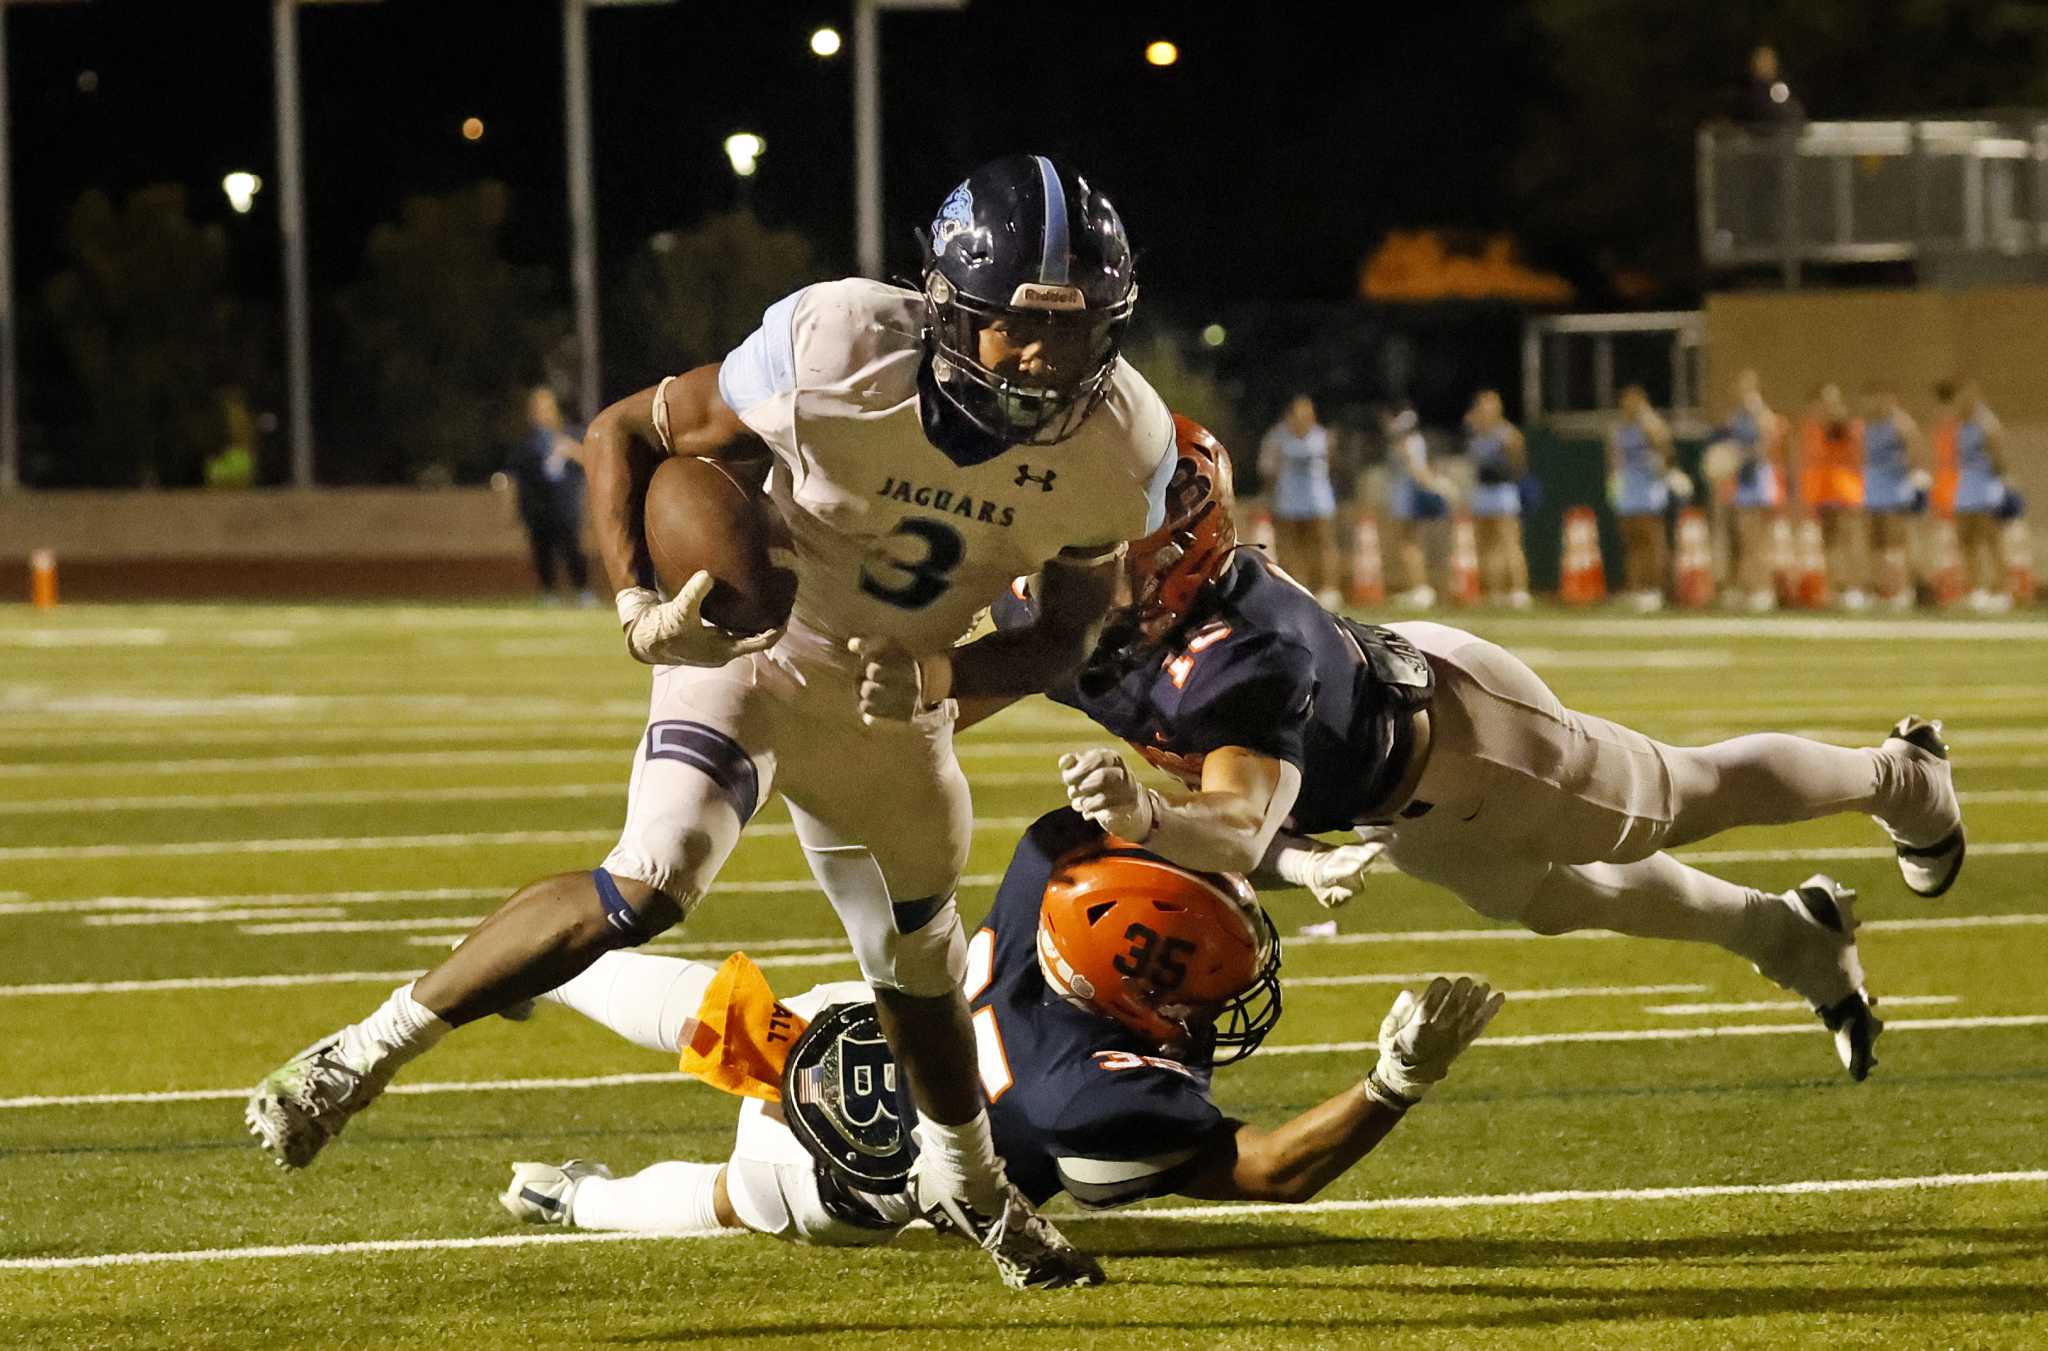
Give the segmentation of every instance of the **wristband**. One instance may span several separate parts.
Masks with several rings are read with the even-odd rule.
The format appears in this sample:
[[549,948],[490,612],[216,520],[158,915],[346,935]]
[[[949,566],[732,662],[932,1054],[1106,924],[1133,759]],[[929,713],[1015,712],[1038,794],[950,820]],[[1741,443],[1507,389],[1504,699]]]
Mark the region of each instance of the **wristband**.
[[1405,1112],[1414,1106],[1420,1098],[1410,1098],[1391,1089],[1381,1080],[1377,1065],[1361,1083],[1362,1090],[1375,1102],[1395,1112]]

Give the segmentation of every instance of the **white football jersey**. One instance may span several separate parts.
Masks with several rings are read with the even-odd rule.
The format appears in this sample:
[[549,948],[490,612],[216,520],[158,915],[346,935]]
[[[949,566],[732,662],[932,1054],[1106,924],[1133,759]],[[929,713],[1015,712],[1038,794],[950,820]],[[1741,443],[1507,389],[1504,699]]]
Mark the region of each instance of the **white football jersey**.
[[927,440],[921,422],[917,376],[923,357],[924,298],[913,291],[859,278],[808,286],[767,309],[759,328],[720,366],[721,397],[775,453],[768,490],[792,529],[799,583],[792,614],[800,623],[830,637],[883,636],[923,653],[952,645],[1015,577],[1033,573],[1064,549],[1108,547],[1158,529],[1175,458],[1173,420],[1161,397],[1119,358],[1104,399],[1073,437],[1049,447],[1019,447],[982,464],[963,468]]

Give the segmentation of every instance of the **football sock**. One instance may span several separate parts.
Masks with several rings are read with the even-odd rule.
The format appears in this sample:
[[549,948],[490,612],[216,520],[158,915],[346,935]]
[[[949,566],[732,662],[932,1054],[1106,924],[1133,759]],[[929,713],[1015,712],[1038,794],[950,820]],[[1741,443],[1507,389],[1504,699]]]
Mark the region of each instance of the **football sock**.
[[991,1187],[999,1187],[1004,1179],[1002,1162],[996,1154],[985,1108],[968,1122],[951,1126],[921,1116],[916,1130],[927,1186],[941,1194],[973,1196],[980,1205]]
[[451,1030],[451,1026],[413,998],[414,983],[410,982],[394,991],[381,1006],[367,1018],[342,1030],[340,1048],[344,1061],[360,1069],[377,1067],[391,1073],[433,1046]]
[[1675,817],[1666,847],[1693,842],[1737,826],[1785,824],[1853,811],[1886,816],[1885,808],[1901,808],[1902,778],[1894,756],[1872,748],[1845,748],[1786,734],[1766,733],[1742,736],[1700,748],[1663,747],[1672,778]]
[[627,1178],[586,1177],[577,1182],[571,1194],[570,1224],[583,1229],[639,1231],[705,1231],[721,1229],[715,1209],[715,1186],[722,1164],[673,1161],[655,1164]]
[[690,1030],[717,969],[714,965],[646,954],[614,951],[601,956],[583,972],[540,998],[568,1006],[639,1046],[672,1055],[678,1053],[685,1032]]
[[1632,936],[1712,943],[1754,962],[1767,955],[1779,932],[1774,907],[1782,908],[1776,897],[1714,877],[1661,852],[1637,863],[1558,865],[1540,885],[1521,919],[1541,933],[1603,928]]

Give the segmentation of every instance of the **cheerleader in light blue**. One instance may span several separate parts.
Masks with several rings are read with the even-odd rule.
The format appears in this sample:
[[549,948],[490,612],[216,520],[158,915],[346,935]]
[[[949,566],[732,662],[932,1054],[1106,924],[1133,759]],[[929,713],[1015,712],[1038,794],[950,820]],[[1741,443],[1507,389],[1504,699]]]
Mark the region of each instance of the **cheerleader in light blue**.
[[1915,590],[1910,561],[1917,526],[1927,513],[1931,481],[1927,444],[1918,425],[1901,404],[1895,387],[1882,381],[1866,385],[1863,401],[1863,505],[1874,557],[1874,586],[1881,604],[1895,610],[1906,610],[1914,604]]
[[1526,446],[1521,431],[1506,419],[1500,394],[1487,388],[1477,393],[1465,420],[1468,453],[1476,481],[1466,504],[1475,524],[1481,591],[1487,601],[1525,610],[1531,603],[1522,530],[1522,483],[1527,474]]
[[1629,385],[1620,393],[1619,419],[1610,430],[1607,447],[1610,503],[1615,513],[1623,543],[1624,594],[1628,603],[1641,612],[1655,611],[1663,606],[1669,577],[1669,556],[1666,519],[1675,486],[1680,486],[1683,499],[1691,498],[1691,481],[1673,467],[1673,440],[1668,426],[1652,405],[1642,385]]

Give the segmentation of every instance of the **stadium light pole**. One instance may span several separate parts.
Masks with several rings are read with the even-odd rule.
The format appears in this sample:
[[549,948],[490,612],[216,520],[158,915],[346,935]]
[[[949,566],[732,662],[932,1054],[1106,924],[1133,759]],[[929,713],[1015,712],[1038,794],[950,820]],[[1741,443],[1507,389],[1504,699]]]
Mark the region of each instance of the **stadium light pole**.
[[20,488],[17,328],[13,277],[9,100],[7,73],[6,17],[9,6],[30,3],[77,3],[81,0],[0,0],[0,494],[12,493]]
[[968,0],[856,0],[854,22],[854,109],[856,140],[856,238],[859,273],[879,280],[885,267],[882,237],[882,181],[879,82],[879,17],[881,10],[954,11],[965,9]]
[[273,65],[278,145],[280,224],[284,270],[289,442],[292,487],[304,490],[315,486],[311,404],[309,320],[310,309],[306,265],[303,146],[300,112],[297,11],[301,5],[375,3],[380,0],[273,0]]
[[563,43],[566,126],[568,211],[571,229],[570,269],[576,319],[579,371],[577,392],[581,413],[586,422],[601,410],[596,228],[592,162],[591,102],[589,90],[587,10],[596,7],[667,4],[674,0],[563,0]]

